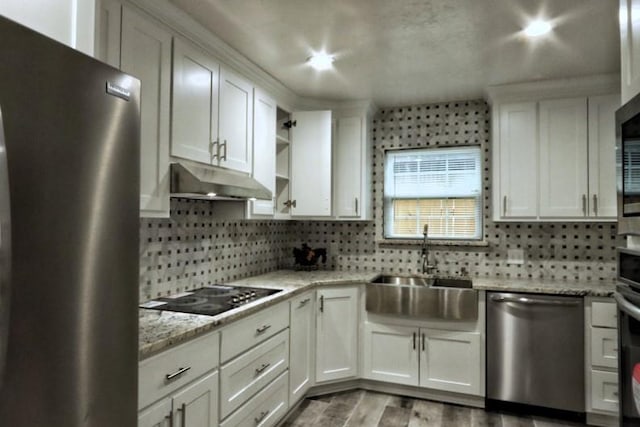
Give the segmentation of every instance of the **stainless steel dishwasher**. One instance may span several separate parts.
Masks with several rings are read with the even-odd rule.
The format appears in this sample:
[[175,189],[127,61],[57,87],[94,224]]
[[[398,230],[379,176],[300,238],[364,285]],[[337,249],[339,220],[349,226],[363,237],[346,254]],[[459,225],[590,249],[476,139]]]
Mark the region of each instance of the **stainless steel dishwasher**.
[[535,294],[487,292],[487,400],[530,405],[580,413],[585,412],[584,325],[583,299],[579,297],[555,296]]

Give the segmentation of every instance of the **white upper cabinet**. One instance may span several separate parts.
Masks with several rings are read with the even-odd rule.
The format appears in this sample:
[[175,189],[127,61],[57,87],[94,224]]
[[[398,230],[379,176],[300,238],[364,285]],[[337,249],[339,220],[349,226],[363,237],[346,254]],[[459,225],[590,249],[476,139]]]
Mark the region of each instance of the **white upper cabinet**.
[[367,134],[368,117],[364,115],[349,117],[338,117],[335,121],[334,150],[333,165],[334,210],[333,216],[339,219],[360,219],[367,220],[372,218],[371,200],[371,141]]
[[82,52],[92,56],[94,51],[95,11],[96,5],[94,0],[60,0],[56,1],[46,0],[1,0],[0,5],[0,14],[23,25]]
[[640,92],[640,0],[619,0],[619,18],[621,50],[621,87],[622,103],[625,103]]
[[223,67],[220,73],[219,134],[219,143],[220,153],[217,157],[219,166],[250,173],[252,172],[253,138],[253,87],[252,83]]
[[220,152],[218,134],[218,115],[219,77],[220,69],[219,64],[208,55],[199,49],[177,38],[174,38],[173,63],[173,89],[171,151],[171,155],[208,164],[215,163]]
[[508,104],[499,106],[499,145],[494,145],[494,167],[497,172],[494,176],[494,185],[500,190],[494,192],[494,206],[499,209],[494,209],[494,216],[525,219],[532,219],[537,217],[537,180],[532,178],[537,176],[537,106],[535,102]]
[[291,216],[331,216],[331,188],[332,184],[331,175],[331,147],[332,143],[331,132],[331,111],[307,111],[292,113],[292,121],[296,124],[291,128],[290,169],[290,180]]
[[587,106],[586,97],[543,101],[539,103],[540,118],[539,123],[540,169],[539,179],[540,185],[540,218],[569,217],[580,217],[588,215],[588,183]]
[[[253,177],[272,192],[275,198],[276,188],[276,126],[277,106],[275,101],[264,92],[256,88],[254,92],[253,109],[254,107],[253,122]],[[256,200],[251,202],[250,207],[250,215],[261,215],[274,216],[274,199],[271,200]]]
[[171,73],[171,34],[160,26],[125,6],[122,12],[121,70],[135,76],[141,80],[141,133],[140,208],[142,216],[155,217],[169,217],[169,136]]
[[615,161],[615,111],[621,106],[619,94],[589,97],[588,101],[589,143],[589,186],[590,192],[589,205],[590,215],[598,217],[616,218],[617,212],[616,178]]
[[614,93],[618,80],[614,75],[491,87],[488,92],[493,104],[493,164],[493,221],[556,221],[560,220],[583,221],[612,221],[616,220],[615,161],[615,111],[620,105],[620,96]]
[[95,51],[95,57],[100,60],[116,68],[120,68],[121,30],[121,24],[122,6],[119,2],[111,0],[99,0],[96,6],[96,20],[98,27],[96,30]]

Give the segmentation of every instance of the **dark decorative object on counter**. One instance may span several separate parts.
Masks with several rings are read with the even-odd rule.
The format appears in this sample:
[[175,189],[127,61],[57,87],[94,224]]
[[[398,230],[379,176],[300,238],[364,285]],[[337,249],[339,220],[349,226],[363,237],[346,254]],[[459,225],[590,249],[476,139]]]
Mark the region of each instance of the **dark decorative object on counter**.
[[295,259],[296,269],[300,268],[306,270],[314,270],[318,268],[318,260],[322,257],[322,263],[325,264],[327,259],[327,252],[325,248],[312,249],[306,244],[302,244],[302,248],[294,248],[293,252]]

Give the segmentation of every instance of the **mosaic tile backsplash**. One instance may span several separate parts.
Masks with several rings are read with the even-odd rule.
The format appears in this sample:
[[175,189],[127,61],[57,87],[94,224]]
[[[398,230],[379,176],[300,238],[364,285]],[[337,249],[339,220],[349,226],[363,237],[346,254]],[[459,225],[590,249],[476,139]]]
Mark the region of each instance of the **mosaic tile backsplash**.
[[[214,283],[222,283],[291,266],[293,262],[292,249],[306,242],[313,248],[326,247],[329,255],[325,269],[372,271],[409,274],[419,272],[421,265],[419,245],[382,245],[382,197],[383,150],[391,148],[414,148],[434,146],[480,145],[484,156],[483,181],[484,209],[483,232],[487,247],[441,246],[431,248],[431,260],[436,262],[439,274],[458,275],[463,268],[473,277],[547,278],[584,281],[612,280],[615,276],[615,246],[625,246],[624,239],[617,236],[615,223],[495,223],[491,221],[490,124],[490,108],[482,99],[383,109],[374,116],[372,134],[374,141],[373,194],[374,221],[363,222],[247,220],[221,221],[216,219],[214,202],[171,199],[171,219],[141,219],[140,278],[140,295],[141,301]],[[524,252],[523,263],[509,263],[509,250],[520,249]]]

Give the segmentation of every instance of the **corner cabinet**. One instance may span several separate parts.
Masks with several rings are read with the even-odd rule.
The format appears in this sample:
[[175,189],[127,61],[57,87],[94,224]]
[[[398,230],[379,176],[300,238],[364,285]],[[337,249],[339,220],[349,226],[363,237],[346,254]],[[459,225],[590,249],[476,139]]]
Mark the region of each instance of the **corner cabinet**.
[[359,286],[325,289],[318,289],[316,300],[316,383],[354,377],[358,374],[358,334]]
[[619,94],[602,95],[494,104],[493,177],[494,188],[493,217],[495,221],[555,221],[560,220],[583,221],[616,221],[615,176],[615,110],[620,104]]

